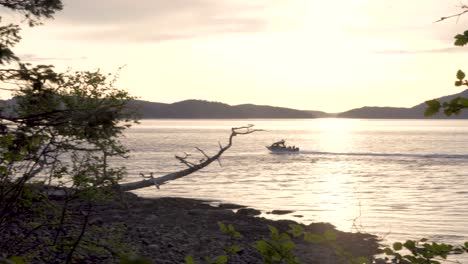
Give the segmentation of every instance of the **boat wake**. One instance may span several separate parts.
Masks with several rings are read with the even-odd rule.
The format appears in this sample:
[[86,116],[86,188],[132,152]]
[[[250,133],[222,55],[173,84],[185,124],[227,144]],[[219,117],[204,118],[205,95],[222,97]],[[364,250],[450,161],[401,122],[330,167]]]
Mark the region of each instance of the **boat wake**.
[[309,151],[303,150],[305,151],[299,151],[299,154],[314,155],[322,155],[345,156],[365,156],[388,157],[402,157],[425,158],[429,158],[452,159],[468,159],[468,154],[422,154],[400,153],[369,153],[365,152],[361,153],[357,152],[344,153],[336,152],[327,152],[313,151]]

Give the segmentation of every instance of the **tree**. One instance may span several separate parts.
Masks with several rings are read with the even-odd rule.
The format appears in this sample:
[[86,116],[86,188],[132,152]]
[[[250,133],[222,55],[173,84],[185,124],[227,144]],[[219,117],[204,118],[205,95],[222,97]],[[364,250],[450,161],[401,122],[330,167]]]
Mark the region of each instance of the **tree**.
[[[128,107],[128,102],[133,99],[128,92],[114,87],[118,76],[95,71],[57,73],[51,65],[33,65],[22,63],[12,50],[20,40],[20,26],[16,24],[0,25],[0,65],[0,89],[12,92],[14,96],[11,100],[0,102],[0,247],[0,262],[10,262],[17,256],[25,257],[27,261],[43,263],[58,262],[70,263],[77,260],[86,261],[84,253],[94,249],[105,259],[109,257],[120,257],[127,252],[125,248],[115,249],[107,247],[96,248],[99,236],[95,233],[110,233],[95,228],[91,231],[90,218],[97,203],[113,197],[120,192],[146,187],[154,184],[158,187],[168,181],[189,175],[209,165],[220,158],[223,153],[231,147],[235,136],[248,134],[258,131],[249,126],[233,128],[228,143],[212,156],[197,148],[204,158],[196,162],[189,161],[188,155],[175,157],[189,168],[157,178],[119,185],[119,181],[125,174],[125,167],[114,167],[109,164],[109,158],[116,156],[125,157],[128,151],[119,141],[120,134],[138,120],[136,112]],[[43,18],[50,18],[63,7],[61,0],[0,0],[0,6],[21,13],[30,27],[40,25]]]

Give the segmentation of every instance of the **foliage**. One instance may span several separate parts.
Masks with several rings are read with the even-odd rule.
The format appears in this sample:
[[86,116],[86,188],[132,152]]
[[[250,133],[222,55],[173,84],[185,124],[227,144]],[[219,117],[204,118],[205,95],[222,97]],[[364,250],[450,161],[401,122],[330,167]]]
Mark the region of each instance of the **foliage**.
[[[258,251],[262,256],[264,264],[298,264],[302,263],[295,253],[296,245],[293,239],[302,239],[307,242],[312,243],[318,243],[326,245],[335,250],[335,253],[351,264],[366,264],[370,262],[366,257],[355,257],[350,253],[345,250],[336,243],[337,233],[332,230],[327,230],[322,234],[318,234],[305,231],[303,226],[296,224],[290,224],[290,229],[286,232],[280,232],[275,226],[267,225],[270,232],[268,238],[264,238],[252,244],[252,247]],[[223,247],[225,254],[215,258],[205,257],[205,262],[211,264],[221,264],[228,263],[232,256],[240,253],[244,250],[232,241],[241,240],[242,236],[230,223],[227,227],[224,223],[220,222],[218,224],[222,232],[230,237],[230,243]],[[187,256],[185,260],[185,264],[196,264],[195,260],[191,256]]]
[[[228,224],[227,226],[222,222],[218,222],[218,225],[221,232],[228,236],[229,240],[227,244],[222,248],[225,254],[212,258],[214,257],[205,256],[204,259],[206,263],[211,264],[223,264],[228,263],[229,259],[233,256],[241,252],[243,249],[234,242],[241,239],[242,235],[236,230],[232,224]],[[187,264],[196,264],[195,260],[191,256],[187,256],[185,260]]]
[[[468,108],[468,98],[457,97],[448,102],[442,102],[442,103],[437,100],[431,100],[426,102],[427,106],[428,106],[425,112],[425,116],[431,116],[437,113],[443,109],[443,113],[448,116],[460,114],[462,110]],[[455,86],[468,86],[468,81],[465,79],[466,75],[463,71],[459,70],[456,75],[457,81],[455,81]]]
[[[468,242],[466,242],[464,246],[456,246],[440,243],[434,243],[436,242],[429,243],[427,239],[422,239],[419,241],[408,240],[404,243],[398,242],[394,243],[392,248],[385,248],[384,253],[389,256],[391,256],[391,259],[387,259],[393,263],[400,263],[429,264],[438,264],[443,263],[440,261],[446,260],[449,254],[460,254],[468,252]],[[403,255],[399,253],[403,250],[409,251],[412,254],[407,254]]]
[[338,236],[335,230],[327,230],[322,234],[318,234],[310,232],[305,231],[305,229],[300,225],[294,224],[289,226],[291,229],[287,232],[291,234],[295,237],[302,237],[304,241],[311,243],[318,243],[326,245],[334,250],[336,254],[346,261],[351,264],[366,264],[371,263],[369,259],[365,257],[356,257],[350,252],[346,250],[341,246],[337,243],[337,238]]
[[41,24],[40,21],[41,18],[53,18],[53,15],[58,11],[62,10],[63,5],[61,0],[0,0],[0,6],[11,10],[23,14],[26,20],[30,26],[33,26]]
[[298,258],[294,254],[295,244],[291,239],[290,235],[286,233],[281,233],[274,227],[269,225],[268,227],[270,231],[270,239],[263,239],[255,243],[255,248],[262,254],[263,258],[265,264],[281,263],[294,264],[299,264],[301,263]]
[[462,34],[458,34],[455,36],[455,40],[454,45],[459,46],[466,46],[464,45],[468,44],[468,31],[466,31]]
[[[383,250],[387,257],[374,259],[373,261],[366,257],[357,257],[339,246],[337,242],[337,235],[336,231],[330,230],[325,230],[324,234],[319,234],[306,231],[303,225],[291,224],[290,228],[287,232],[283,233],[273,226],[268,226],[270,233],[268,238],[261,239],[251,246],[262,254],[264,264],[298,264],[302,263],[295,253],[296,245],[292,239],[301,239],[306,242],[317,244],[325,245],[333,249],[337,255],[341,257],[346,263],[353,264],[388,263],[421,264],[439,264],[450,255],[468,253],[468,241],[462,246],[456,246],[440,243],[430,242],[426,239],[422,239],[418,241],[409,240],[404,243],[399,242],[395,242],[391,248],[388,247]],[[231,257],[242,252],[242,249],[231,241],[230,245],[224,247],[225,254],[215,258],[205,257],[205,262],[211,264],[223,264],[228,263]],[[227,226],[220,221],[218,224],[221,231],[232,239],[239,240],[243,237],[231,224]],[[196,264],[195,260],[191,256],[187,256],[185,260],[185,264]]]
[[[25,64],[23,69],[15,75],[10,75],[9,80],[17,76],[23,88],[16,93],[15,104],[1,113],[0,166],[0,231],[3,235],[0,246],[8,256],[19,255],[27,259],[48,262],[48,258],[40,257],[36,252],[48,251],[52,259],[65,259],[69,262],[82,251],[92,252],[96,247],[85,244],[99,229],[92,228],[88,223],[96,203],[111,199],[117,183],[125,173],[124,167],[110,168],[108,159],[115,156],[124,156],[127,152],[117,138],[128,125],[132,115],[126,111],[125,104],[131,98],[126,92],[113,87],[113,77],[98,72],[81,72],[58,74],[52,74],[50,67],[36,67],[29,69]],[[55,233],[54,237],[39,235],[45,230]],[[28,236],[9,235],[10,229]],[[55,192],[59,193],[59,200],[50,197]],[[34,85],[39,78],[41,85]],[[29,74],[23,76],[23,70]]]
[[[14,92],[13,100],[0,102],[0,245],[2,257],[16,263],[33,261],[45,263],[58,262],[69,263],[78,261],[83,262],[91,255],[95,258],[116,258],[133,253],[122,245],[121,230],[116,226],[108,227],[95,224],[91,222],[96,207],[100,202],[112,199],[116,185],[125,173],[124,167],[110,167],[109,159],[116,156],[125,157],[127,151],[117,138],[135,120],[135,114],[127,110],[126,103],[133,98],[125,91],[114,87],[118,75],[105,74],[99,71],[68,72],[57,73],[51,65],[33,65],[21,63],[12,49],[21,39],[19,25],[9,24],[0,26],[0,75],[1,89]],[[30,26],[39,25],[42,18],[50,18],[62,8],[62,2],[58,0],[0,0],[0,6],[21,13]]]
[[[446,116],[456,115],[460,114],[463,109],[468,109],[468,98],[458,97],[448,102],[442,102],[442,103],[437,100],[430,100],[426,102],[427,106],[425,113],[425,116],[432,116],[438,113],[442,110]],[[454,45],[457,46],[462,47],[468,44],[468,30],[463,32],[463,34],[458,34],[454,37],[455,39]],[[454,84],[457,87],[464,86],[468,86],[468,80],[466,80],[466,74],[462,70],[458,70],[456,74],[456,80]],[[440,21],[447,19],[447,18],[458,17],[468,12],[467,7],[465,5],[461,7],[465,10],[458,14],[451,16],[447,17],[443,17]]]

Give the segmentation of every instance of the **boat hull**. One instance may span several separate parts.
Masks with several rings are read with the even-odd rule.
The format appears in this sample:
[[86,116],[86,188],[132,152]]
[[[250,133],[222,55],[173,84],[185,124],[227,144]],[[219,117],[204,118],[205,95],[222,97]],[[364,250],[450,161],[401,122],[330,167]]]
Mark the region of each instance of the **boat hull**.
[[266,146],[267,149],[272,152],[279,153],[297,153],[299,150],[299,148],[288,148],[280,147]]

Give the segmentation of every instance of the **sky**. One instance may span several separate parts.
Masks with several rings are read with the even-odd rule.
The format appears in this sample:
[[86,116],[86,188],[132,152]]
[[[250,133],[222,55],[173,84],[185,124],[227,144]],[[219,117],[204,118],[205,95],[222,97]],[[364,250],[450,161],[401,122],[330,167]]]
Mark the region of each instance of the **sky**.
[[106,72],[116,72],[119,67],[125,66],[121,72],[118,86],[126,89],[141,100],[169,103],[190,99],[199,99],[221,102],[233,105],[247,103],[332,112],[339,112],[363,106],[382,106],[411,107],[429,99],[456,93],[463,89],[453,87],[456,70],[465,68],[468,72],[467,48],[453,47],[453,36],[467,29],[468,16],[435,23],[440,17],[458,13],[464,3],[459,0],[337,0],[333,1],[303,0],[74,0],[64,0],[64,10],[57,14],[54,20],[45,20],[43,26],[23,29],[23,39],[14,50],[24,61],[36,64],[53,64],[58,69],[91,70],[100,69]]

